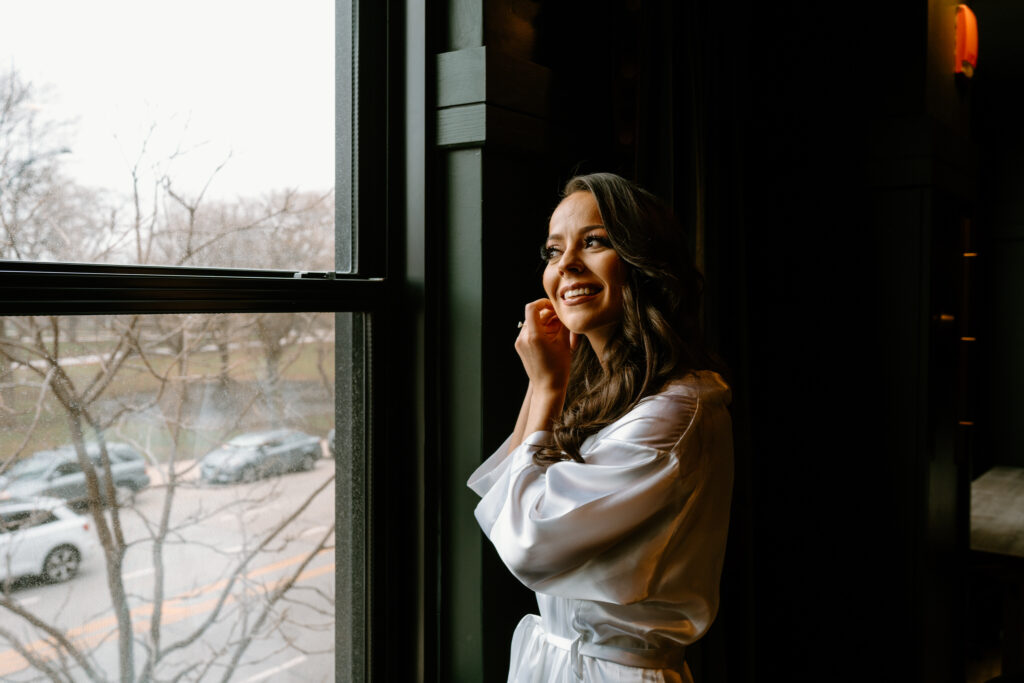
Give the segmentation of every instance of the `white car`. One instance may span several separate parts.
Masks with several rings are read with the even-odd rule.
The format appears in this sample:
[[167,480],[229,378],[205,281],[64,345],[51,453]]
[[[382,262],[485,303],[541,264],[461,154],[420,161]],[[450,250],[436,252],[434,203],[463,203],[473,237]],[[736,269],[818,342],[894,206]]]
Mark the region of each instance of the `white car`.
[[19,577],[38,575],[53,583],[71,579],[77,572],[83,557],[92,552],[96,545],[94,533],[90,530],[90,519],[71,511],[62,501],[52,498],[17,499],[0,502],[0,581],[8,581]]

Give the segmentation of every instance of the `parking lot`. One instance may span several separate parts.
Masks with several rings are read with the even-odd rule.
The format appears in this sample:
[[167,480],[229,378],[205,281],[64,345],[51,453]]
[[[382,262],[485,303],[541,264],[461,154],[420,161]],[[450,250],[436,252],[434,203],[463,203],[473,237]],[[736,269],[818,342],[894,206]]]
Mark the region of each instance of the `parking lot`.
[[[152,484],[138,493],[133,506],[120,511],[123,530],[128,546],[121,570],[136,639],[135,662],[138,671],[154,641],[153,621],[159,612],[159,639],[162,650],[199,632],[200,637],[164,656],[156,671],[161,679],[181,674],[183,680],[220,680],[229,669],[231,681],[285,680],[333,681],[334,661],[334,508],[333,461],[324,457],[312,469],[246,483],[200,486],[194,462],[178,463],[179,478],[168,507],[167,473],[150,469]],[[14,603],[67,635],[107,679],[118,677],[117,621],[111,608],[106,563],[100,551],[84,557],[77,576],[65,583],[45,584],[24,579],[16,582],[9,596]],[[3,621],[33,657],[75,675],[75,665],[59,659],[40,631],[7,613]],[[0,679],[7,681],[40,680],[42,672],[12,647],[0,651]],[[155,543],[164,513],[169,524],[163,543]],[[280,527],[280,532],[266,543],[267,535]]]

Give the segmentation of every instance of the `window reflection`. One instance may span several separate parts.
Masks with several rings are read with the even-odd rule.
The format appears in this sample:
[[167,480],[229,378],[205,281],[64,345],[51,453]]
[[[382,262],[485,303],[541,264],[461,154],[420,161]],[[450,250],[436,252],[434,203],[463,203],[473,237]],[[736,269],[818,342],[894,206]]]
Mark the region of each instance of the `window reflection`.
[[[0,320],[0,518],[6,519],[0,557],[0,679],[33,681],[56,671],[71,678],[240,679],[285,671],[323,680],[334,676],[334,463],[327,438],[334,430],[335,314],[263,314],[78,317],[13,317]],[[22,526],[20,518],[45,519],[49,522]]]

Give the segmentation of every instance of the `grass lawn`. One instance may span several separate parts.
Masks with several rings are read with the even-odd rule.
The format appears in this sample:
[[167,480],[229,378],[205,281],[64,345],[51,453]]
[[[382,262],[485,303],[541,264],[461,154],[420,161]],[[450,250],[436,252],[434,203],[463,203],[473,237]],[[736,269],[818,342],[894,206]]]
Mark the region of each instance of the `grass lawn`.
[[[129,358],[97,399],[90,403],[90,412],[108,417],[118,411],[123,414],[108,431],[106,439],[128,441],[141,446],[157,460],[165,460],[174,445],[168,423],[182,415],[178,458],[195,457],[238,431],[286,426],[324,437],[333,424],[334,342],[297,344],[286,349],[279,363],[279,378],[273,389],[268,383],[265,356],[258,346],[231,349],[228,389],[218,381],[222,360],[216,351],[194,353],[183,368],[168,356],[151,356],[147,364],[137,357]],[[21,456],[70,442],[68,415],[49,389],[40,401],[39,374],[22,368],[13,374],[15,382],[35,382],[37,387],[19,386],[7,390],[3,396],[7,412],[0,413],[0,462],[22,447]],[[102,375],[98,362],[65,366],[65,370],[80,394]],[[187,386],[186,398],[182,398],[181,386]],[[38,405],[40,418],[34,419]],[[137,409],[147,405],[145,413]]]

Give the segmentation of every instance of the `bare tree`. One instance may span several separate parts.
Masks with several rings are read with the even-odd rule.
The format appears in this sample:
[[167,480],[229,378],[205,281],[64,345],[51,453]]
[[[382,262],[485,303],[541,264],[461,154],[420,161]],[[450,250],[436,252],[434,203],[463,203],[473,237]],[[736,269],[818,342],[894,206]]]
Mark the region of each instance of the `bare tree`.
[[[177,316],[178,329],[161,328],[135,316],[119,318],[114,328],[119,335],[107,341],[109,348],[87,373],[80,371],[73,377],[62,364],[58,321],[50,318],[23,318],[18,336],[32,341],[0,344],[0,353],[22,372],[35,374],[42,392],[49,392],[64,412],[80,464],[87,477],[89,513],[99,536],[117,631],[118,679],[124,681],[164,679],[168,670],[188,680],[201,673],[184,665],[177,655],[198,643],[208,646],[215,641],[210,632],[223,622],[236,622],[230,636],[205,656],[206,667],[222,666],[225,680],[252,644],[267,628],[280,630],[287,623],[286,612],[277,611],[314,557],[332,547],[333,525],[320,530],[318,543],[304,552],[293,571],[268,591],[254,590],[249,575],[255,558],[285,546],[297,520],[319,496],[333,488],[333,475],[324,478],[317,487],[291,499],[292,509],[270,527],[246,531],[239,551],[228,553],[219,548],[205,548],[201,541],[190,539],[191,546],[211,552],[226,561],[215,603],[205,619],[188,632],[168,640],[165,621],[166,585],[170,568],[166,548],[182,544],[192,530],[233,509],[240,515],[268,504],[277,494],[274,488],[208,507],[187,505],[181,509],[180,494],[183,487],[194,494],[196,466],[189,449],[189,439],[204,431],[213,443],[225,439],[259,408],[262,392],[254,389],[243,395],[244,404],[230,407],[212,429],[200,427],[204,414],[195,392],[217,382],[218,365],[196,360],[210,354],[202,351],[217,322],[215,316]],[[103,504],[117,499],[106,441],[112,435],[127,441],[136,440],[138,417],[144,413],[159,415],[159,425],[170,442],[155,465],[162,475],[155,489],[163,496],[157,510],[114,506],[104,509]],[[43,673],[52,668],[73,679],[76,671],[92,680],[104,679],[91,651],[68,638],[55,638],[63,629],[19,606],[9,593],[0,596],[0,606],[31,625],[51,641],[49,653],[32,652],[27,661]],[[126,553],[134,546],[148,546],[155,575],[146,637],[140,640],[123,570]],[[118,373],[145,373],[153,390],[103,398]],[[126,535],[123,515],[129,511],[146,532]],[[99,442],[102,465],[97,468],[87,453],[87,441]],[[27,645],[12,634],[6,638],[16,650]],[[163,336],[146,339],[143,331],[150,333],[162,329]],[[331,604],[322,597],[319,609],[328,612]],[[137,662],[139,646],[144,654]]]
[[[333,548],[333,524],[323,526],[283,577],[269,584],[257,580],[256,560],[288,547],[301,535],[296,523],[333,488],[333,475],[293,498],[272,524],[254,524],[246,516],[267,506],[279,492],[274,486],[213,505],[205,504],[195,483],[197,453],[244,427],[304,419],[299,410],[289,412],[281,399],[284,372],[301,358],[316,356],[317,386],[332,387],[327,366],[334,332],[323,316],[290,314],[282,316],[121,316],[97,320],[87,334],[68,318],[33,316],[0,320],[0,415],[19,437],[0,461],[0,473],[58,433],[67,435],[86,479],[88,513],[102,552],[112,626],[94,638],[72,636],[66,625],[22,605],[6,584],[0,594],[0,611],[6,610],[0,637],[34,669],[50,680],[105,680],[115,672],[105,670],[98,653],[110,642],[117,649],[117,680],[197,680],[216,672],[226,681],[261,637],[296,626],[288,614],[297,604],[329,616],[333,606],[327,594],[303,601],[304,577],[314,559]],[[211,200],[207,191],[224,164],[212,169],[199,192],[180,191],[167,160],[152,160],[144,143],[130,170],[132,193],[123,200],[73,183],[61,174],[60,162],[69,149],[61,143],[60,126],[42,121],[32,86],[12,74],[0,78],[0,258],[240,267],[329,269],[333,258],[333,193],[311,194],[287,190],[257,199]],[[168,594],[169,580],[177,571],[171,556],[180,545],[216,558],[220,579],[205,618],[185,629],[172,605],[182,597]],[[133,443],[148,456],[159,481],[151,488],[161,496],[156,511],[123,501],[116,490],[109,444],[113,438]],[[148,610],[138,611],[138,596],[126,587],[125,558],[135,548],[145,548],[152,558],[153,578]],[[227,513],[241,518],[240,549],[231,551],[205,543],[197,530]],[[200,407],[219,386],[211,401],[220,411],[213,423]],[[274,245],[263,254],[250,249],[253,241]],[[196,648],[204,648],[203,665],[194,665]],[[254,353],[262,360],[262,373],[252,371]],[[294,638],[283,637],[289,648],[302,649]]]
[[0,244],[0,257],[20,259],[43,259],[49,254],[55,237],[52,228],[42,217],[51,205],[60,183],[57,170],[59,156],[70,151],[60,141],[57,131],[57,124],[43,120],[39,113],[39,102],[34,88],[16,73],[0,75],[0,226],[3,230],[3,240]]

